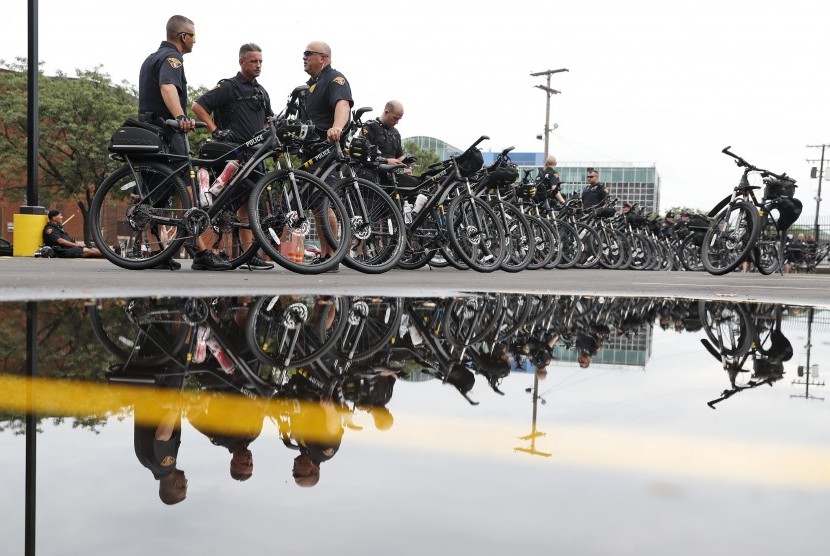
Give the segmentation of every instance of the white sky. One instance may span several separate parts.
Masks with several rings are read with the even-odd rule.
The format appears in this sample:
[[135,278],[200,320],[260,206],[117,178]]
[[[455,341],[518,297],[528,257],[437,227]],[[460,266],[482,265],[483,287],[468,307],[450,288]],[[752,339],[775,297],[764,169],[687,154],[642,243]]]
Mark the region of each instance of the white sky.
[[[544,129],[545,93],[532,87],[545,79],[529,77],[529,73],[567,67],[570,72],[553,75],[551,86],[563,92],[551,101],[551,123],[560,124],[551,139],[551,151],[561,161],[627,161],[655,163],[662,178],[662,208],[681,204],[708,210],[736,184],[741,172],[720,150],[727,145],[756,165],[797,178],[805,214],[814,213],[817,180],[810,180],[808,159],[819,159],[820,151],[805,146],[830,142],[830,114],[825,107],[830,81],[830,3],[813,1],[715,0],[672,2],[653,0],[569,0],[545,3],[523,0],[501,3],[345,1],[282,2],[254,0],[233,4],[211,1],[153,1],[39,0],[40,57],[48,74],[101,65],[115,79],[137,84],[139,65],[164,37],[165,20],[176,12],[196,21],[197,45],[184,61],[190,85],[209,85],[236,72],[238,45],[252,40],[262,46],[265,64],[261,80],[278,107],[293,87],[307,80],[300,54],[310,40],[325,40],[333,48],[332,65],[349,78],[357,106],[372,106],[377,116],[388,98],[401,99],[407,112],[398,127],[404,136],[432,135],[463,149],[483,134],[492,138],[482,146],[496,151],[513,144],[518,151],[543,151],[543,142],[535,139]],[[0,59],[26,55],[27,0],[4,0]]]

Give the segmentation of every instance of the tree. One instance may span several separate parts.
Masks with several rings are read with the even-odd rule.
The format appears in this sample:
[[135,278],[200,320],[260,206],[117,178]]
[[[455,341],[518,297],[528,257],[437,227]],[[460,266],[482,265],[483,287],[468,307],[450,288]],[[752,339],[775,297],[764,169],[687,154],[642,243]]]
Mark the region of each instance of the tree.
[[412,165],[412,170],[414,175],[419,175],[425,172],[428,166],[433,163],[440,161],[440,159],[436,151],[419,147],[413,140],[406,140],[404,144],[404,150],[406,155],[417,157],[417,162]]
[[[40,131],[38,164],[39,168],[39,185],[43,194],[42,204],[54,199],[72,198],[77,204],[84,219],[85,239],[90,238],[87,222],[89,207],[96,187],[117,164],[108,158],[109,137],[127,117],[135,117],[137,110],[137,99],[134,87],[125,82],[120,85],[114,84],[108,75],[98,67],[91,70],[76,70],[74,78],[60,72],[53,77],[40,76],[39,88]],[[0,174],[7,176],[25,176],[27,165],[27,85],[26,60],[19,58],[10,64],[0,59]],[[11,192],[23,188],[19,186],[6,188]]]

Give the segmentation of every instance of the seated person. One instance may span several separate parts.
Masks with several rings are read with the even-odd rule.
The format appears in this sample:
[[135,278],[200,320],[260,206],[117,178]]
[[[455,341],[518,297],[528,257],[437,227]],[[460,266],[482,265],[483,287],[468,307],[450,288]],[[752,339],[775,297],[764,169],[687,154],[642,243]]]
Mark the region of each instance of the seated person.
[[43,231],[43,240],[45,244],[53,249],[57,257],[62,258],[93,257],[102,257],[101,252],[96,248],[89,248],[81,241],[77,241],[65,231],[62,225],[63,221],[63,217],[60,211],[52,209],[47,213],[48,221]]

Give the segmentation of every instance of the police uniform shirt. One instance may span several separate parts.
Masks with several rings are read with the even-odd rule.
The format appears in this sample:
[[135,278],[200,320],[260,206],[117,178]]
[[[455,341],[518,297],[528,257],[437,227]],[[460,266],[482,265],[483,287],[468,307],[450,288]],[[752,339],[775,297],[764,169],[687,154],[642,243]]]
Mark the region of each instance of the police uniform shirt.
[[232,133],[232,140],[243,143],[264,127],[266,117],[273,114],[268,93],[255,81],[247,81],[240,72],[232,78],[220,81],[214,88],[201,96],[196,102],[213,115],[214,120],[223,129],[229,129]]
[[148,427],[136,425],[134,429],[134,446],[136,455],[141,464],[152,472],[155,479],[159,480],[169,475],[176,467],[177,455],[181,441],[181,432],[179,428],[174,429],[173,434],[169,440],[164,441],[155,439],[156,427]]
[[349,83],[343,75],[327,65],[316,78],[312,78],[308,81],[309,89],[305,99],[305,109],[307,117],[311,120],[317,129],[326,131],[333,126],[335,106],[339,100],[347,100],[351,109],[354,104]]
[[403,151],[401,137],[397,129],[384,125],[378,118],[367,123],[363,131],[368,141],[380,151],[382,157],[387,158],[399,158],[403,156]]
[[162,41],[158,50],[147,58],[142,65],[139,77],[139,115],[150,112],[154,114],[156,118],[169,119],[173,117],[165,104],[160,91],[160,86],[166,84],[172,84],[177,87],[179,95],[179,101],[182,108],[186,110],[187,102],[187,83],[184,70],[182,55],[171,42]]
[[553,167],[545,167],[541,180],[543,185],[547,187],[550,193],[553,194],[558,193],[560,189],[561,181]]
[[45,227],[43,231],[43,240],[45,244],[54,248],[63,249],[71,248],[70,247],[61,245],[57,242],[60,238],[74,243],[75,239],[67,233],[62,226],[49,222]]
[[584,209],[585,208],[590,208],[600,204],[604,201],[608,194],[604,183],[598,182],[597,184],[587,185],[583,191],[581,196]]

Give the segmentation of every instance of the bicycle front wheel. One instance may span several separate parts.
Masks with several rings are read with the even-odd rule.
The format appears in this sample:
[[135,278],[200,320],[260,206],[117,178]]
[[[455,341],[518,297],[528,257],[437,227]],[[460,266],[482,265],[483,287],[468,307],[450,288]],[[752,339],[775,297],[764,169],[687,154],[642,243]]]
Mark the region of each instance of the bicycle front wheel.
[[352,235],[351,248],[343,260],[344,265],[361,272],[373,274],[382,273],[394,268],[403,255],[406,245],[404,220],[394,201],[380,186],[360,178],[347,178],[335,184],[332,188],[344,204],[349,214]]
[[164,164],[147,161],[121,167],[114,172],[98,187],[90,207],[90,222],[92,237],[104,257],[114,264],[125,269],[136,270],[151,268],[168,260],[180,249],[187,235],[184,225],[185,214],[191,207],[191,200],[181,176],[173,174],[172,170]]
[[[288,169],[282,169],[267,174],[255,185],[248,202],[249,217],[254,234],[263,250],[279,265],[289,270],[303,274],[317,274],[334,269],[348,252],[351,239],[351,228],[346,208],[331,187],[312,175],[305,172]],[[325,225],[331,231],[330,235],[324,232]],[[323,219],[329,220],[324,226]]]
[[705,269],[713,275],[723,275],[736,269],[747,256],[754,245],[759,233],[759,217],[756,207],[744,201],[737,201],[728,205],[717,215],[707,231],[703,243],[701,253],[701,261]]
[[482,199],[465,194],[454,199],[449,206],[447,218],[447,225],[450,242],[456,254],[473,269],[480,272],[491,272],[499,268],[507,253],[505,248],[504,233],[498,218],[491,208]]

